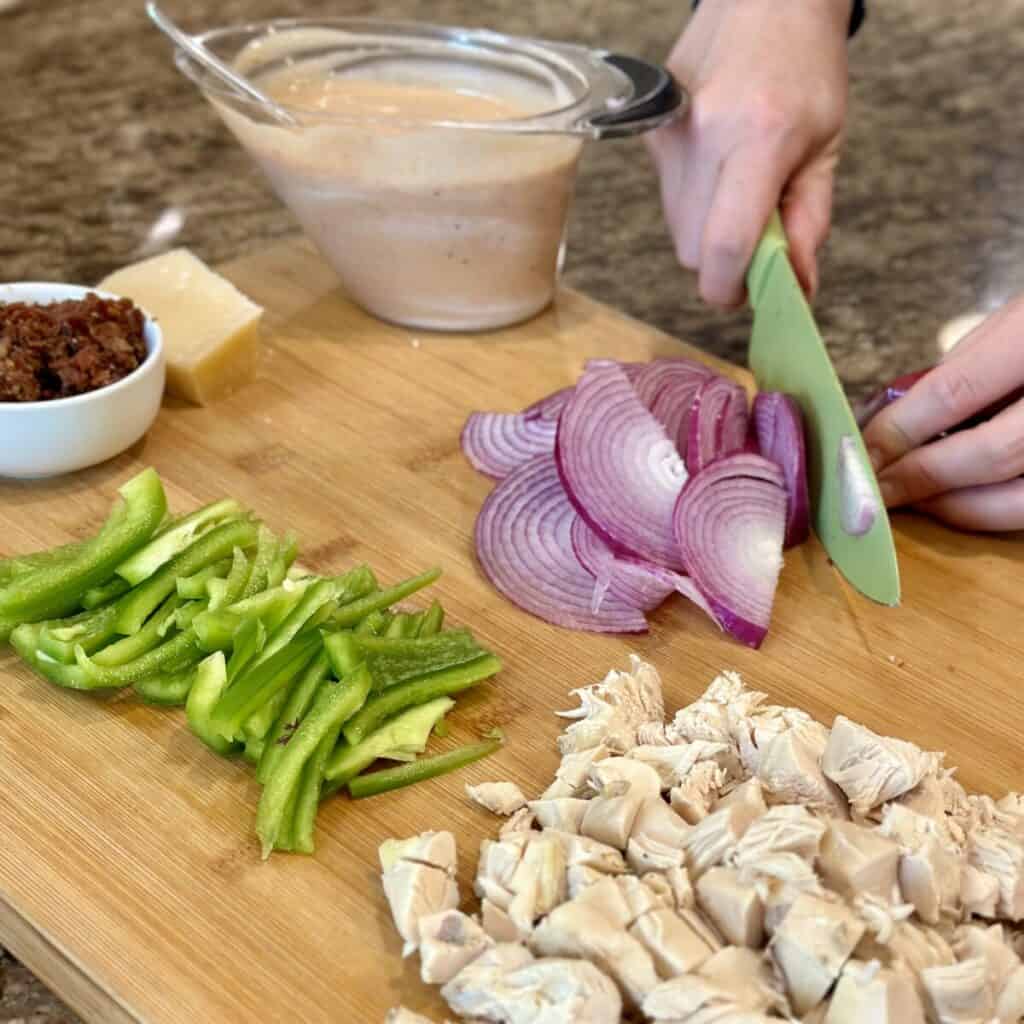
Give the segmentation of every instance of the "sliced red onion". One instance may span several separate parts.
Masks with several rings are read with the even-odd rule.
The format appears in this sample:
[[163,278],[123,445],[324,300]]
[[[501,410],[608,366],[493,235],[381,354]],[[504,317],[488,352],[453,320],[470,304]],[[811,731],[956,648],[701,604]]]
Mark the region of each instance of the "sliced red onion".
[[521,465],[540,455],[553,453],[557,429],[557,420],[538,417],[528,418],[526,413],[473,412],[467,419],[461,435],[461,447],[469,462],[480,472],[497,479],[504,478]]
[[699,389],[714,373],[707,367],[683,358],[665,358],[656,360],[643,366],[633,381],[639,399],[663,426],[668,436],[673,439],[681,456],[685,457],[689,427],[689,410]]
[[783,473],[788,500],[785,542],[787,548],[804,542],[809,534],[809,500],[806,467],[805,437],[802,414],[798,405],[792,397],[780,392],[760,392],[754,399],[752,417],[760,453],[779,467]]
[[855,439],[850,435],[844,435],[840,440],[838,452],[838,471],[840,502],[840,521],[842,529],[849,535],[857,537],[868,533],[874,525],[880,511],[880,503],[873,481],[859,452]]
[[747,444],[749,415],[746,392],[741,386],[724,377],[714,376],[703,383],[695,395],[688,417],[688,440],[686,448],[686,466],[689,473],[694,474],[720,457],[744,450]]
[[759,456],[742,453],[721,458],[694,475],[680,494],[674,515],[679,545],[693,581],[706,600],[716,621],[732,636],[755,649],[761,645],[766,634],[783,559],[782,554],[786,522],[785,480],[779,467]]
[[522,415],[529,419],[540,419],[556,421],[565,405],[569,400],[574,392],[574,387],[570,386],[559,390],[537,401],[523,410]]
[[592,609],[594,580],[574,555],[571,534],[575,513],[564,492],[555,463],[550,456],[540,456],[523,465],[495,487],[480,510],[475,527],[476,548],[482,568],[495,587],[519,607],[551,623],[573,629],[598,632],[629,633],[645,632],[648,626],[642,612],[611,595],[606,596],[597,612]]
[[619,366],[603,365],[588,369],[577,383],[576,391],[560,417],[556,445],[556,460],[565,490],[576,511],[618,557],[626,554],[677,570],[683,567],[673,531],[673,510],[686,476],[685,467],[667,433],[639,400],[625,373]]

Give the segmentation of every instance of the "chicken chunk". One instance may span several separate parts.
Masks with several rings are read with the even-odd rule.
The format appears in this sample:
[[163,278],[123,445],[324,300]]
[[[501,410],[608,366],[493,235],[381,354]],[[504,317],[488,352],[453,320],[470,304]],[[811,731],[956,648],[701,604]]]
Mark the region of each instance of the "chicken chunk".
[[800,894],[774,933],[769,949],[784,979],[792,1008],[798,1014],[805,1014],[823,1000],[865,932],[864,925],[848,907],[807,894]]
[[850,959],[843,969],[824,1018],[824,1024],[925,1024],[925,1015],[921,1000],[912,980],[906,972],[883,968],[876,962],[868,964]]
[[696,899],[699,907],[722,935],[727,942],[735,946],[758,948],[763,945],[765,938],[764,926],[765,914],[763,903],[754,887],[742,884],[738,872],[733,868],[717,867],[709,870],[698,879],[696,886]]
[[526,799],[519,787],[515,783],[507,782],[487,782],[476,785],[466,785],[467,796],[473,801],[496,815],[505,816],[511,815],[526,806]]
[[851,822],[832,820],[829,824],[822,842],[819,860],[819,871],[826,884],[845,897],[868,894],[886,902],[898,901],[898,869],[900,858],[900,848],[896,843],[877,832]]
[[483,953],[492,942],[477,922],[457,910],[448,910],[422,918],[419,922],[421,977],[426,984],[444,985],[467,965]]
[[696,740],[656,746],[645,745],[637,747],[630,751],[630,757],[649,765],[658,773],[664,792],[683,783],[698,764],[714,763],[722,770],[726,781],[744,781],[746,777],[734,748],[731,744],[713,742],[705,740]]
[[972,830],[968,838],[968,862],[980,871],[996,879],[999,893],[996,910],[1001,918],[1014,922],[1024,920],[1024,844],[1020,837],[1004,829],[995,827],[979,827]]
[[579,833],[624,851],[642,805],[649,799],[660,799],[660,781],[655,770],[648,765],[623,757],[612,757],[595,764],[590,770],[591,782],[599,794],[587,803]]
[[783,731],[771,741],[764,750],[759,763],[757,777],[762,781],[772,803],[804,804],[811,812],[842,819],[850,817],[847,802],[841,790],[826,777],[821,767],[821,759],[828,741],[828,732],[819,723],[811,721]]
[[722,863],[733,853],[749,826],[759,815],[759,809],[747,801],[738,801],[714,812],[693,828],[686,838],[686,854],[689,871],[693,877],[698,877],[710,868]]
[[915,788],[928,773],[936,768],[936,756],[925,753],[912,743],[880,736],[840,715],[835,719],[821,762],[824,774],[842,789],[855,812],[865,815],[885,802],[900,797]]
[[436,867],[455,875],[457,854],[454,836],[450,831],[427,831],[404,840],[388,839],[379,846],[379,857],[382,871],[386,872],[398,859],[416,862]]
[[779,805],[769,809],[752,823],[738,843],[731,859],[736,866],[741,868],[747,865],[755,865],[766,857],[777,853],[790,852],[812,863],[818,853],[827,825],[825,821],[815,817],[804,807],[799,805]]
[[672,909],[663,907],[647,913],[637,919],[630,927],[630,933],[641,942],[651,955],[659,976],[666,979],[676,977],[694,970],[699,967],[715,953],[716,947],[709,943],[706,929],[693,927],[693,915],[682,916]]
[[985,959],[980,956],[950,965],[925,968],[921,973],[921,980],[928,998],[933,1019],[940,1024],[974,1024],[990,1021],[995,1011],[995,999],[991,984],[987,976]]
[[527,805],[542,829],[550,828],[565,832],[578,834],[589,801],[572,797],[563,797],[559,798],[548,798],[532,801]]
[[683,781],[669,792],[671,807],[689,824],[696,825],[708,815],[714,802],[718,799],[719,795],[727,780],[726,775],[717,763],[709,761],[697,764]]
[[696,973],[729,993],[739,1006],[748,1011],[788,1013],[788,1004],[777,979],[763,953],[735,946],[728,946],[718,951],[702,964]]

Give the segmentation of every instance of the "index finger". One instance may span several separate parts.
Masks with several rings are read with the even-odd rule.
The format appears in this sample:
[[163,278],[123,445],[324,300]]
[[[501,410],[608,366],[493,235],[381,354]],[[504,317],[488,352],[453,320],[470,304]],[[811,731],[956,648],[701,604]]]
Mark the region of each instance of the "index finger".
[[903,397],[887,406],[874,417],[864,430],[864,440],[876,469],[881,469],[984,409],[1024,382],[1024,300],[1019,299],[988,319],[973,332],[970,346],[961,352],[953,351],[950,356],[917,382]]

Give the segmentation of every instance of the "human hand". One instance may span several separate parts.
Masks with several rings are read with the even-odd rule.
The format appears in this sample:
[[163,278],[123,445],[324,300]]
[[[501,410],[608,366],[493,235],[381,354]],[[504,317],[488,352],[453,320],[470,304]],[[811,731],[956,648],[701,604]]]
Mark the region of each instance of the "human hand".
[[[880,411],[864,428],[864,439],[877,470],[883,497],[888,507],[913,506],[958,528],[991,531],[1024,530],[1024,402],[1019,393],[1024,381],[1024,295],[1001,309],[966,336],[936,368],[923,377],[902,397]],[[937,440],[933,439],[985,411],[994,412],[976,424]]]
[[703,0],[668,59],[669,68],[689,93],[690,105],[683,117],[646,137],[661,183],[662,204],[681,265],[699,272],[699,292],[707,302],[726,309],[743,303],[745,272],[769,217],[780,204],[794,268],[805,290],[812,296],[818,283],[817,254],[826,237],[830,222],[834,171],[839,153],[847,99],[847,37],[851,0]]

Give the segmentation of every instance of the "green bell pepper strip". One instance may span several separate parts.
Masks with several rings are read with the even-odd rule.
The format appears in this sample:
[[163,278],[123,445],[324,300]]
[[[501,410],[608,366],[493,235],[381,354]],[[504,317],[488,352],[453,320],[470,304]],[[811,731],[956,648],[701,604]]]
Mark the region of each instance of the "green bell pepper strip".
[[118,631],[128,635],[137,631],[146,619],[168,594],[176,590],[176,578],[194,573],[205,567],[230,555],[235,547],[246,548],[255,543],[258,529],[254,523],[244,520],[232,520],[216,526],[161,566],[156,572],[119,601]]
[[298,786],[289,798],[282,817],[281,825],[277,839],[274,845],[274,850],[282,852],[295,852],[294,842],[295,834],[295,816],[298,794]]
[[16,579],[0,590],[0,642],[17,622],[32,622],[56,618],[74,612],[86,590],[109,581],[116,566],[150,539],[166,513],[166,497],[159,477],[153,469],[147,469],[124,484],[119,490],[122,500],[118,501],[98,534],[70,559],[45,566]]
[[244,621],[236,633],[230,659],[227,663],[227,686],[231,684],[248,664],[264,647],[266,639],[266,630],[261,620],[252,618]]
[[[337,584],[332,580],[322,579],[313,583],[285,619],[273,630],[268,632],[266,644],[262,651],[257,655],[239,681],[243,682],[246,675],[256,669],[264,662],[289,645],[297,636],[310,619],[326,605],[334,601],[337,591]],[[316,634],[318,644],[320,639]]]
[[423,617],[418,634],[418,638],[425,638],[433,636],[440,632],[444,621],[444,610],[440,603],[434,600]]
[[430,779],[462,768],[494,753],[503,745],[501,739],[493,739],[474,744],[463,746],[442,754],[360,776],[350,780],[347,785],[350,796],[355,800],[377,795]]
[[399,613],[395,615],[384,634],[385,637],[398,639],[405,638],[410,639],[415,637],[418,632],[420,620],[415,613]]
[[354,626],[372,612],[385,610],[395,603],[404,599],[435,582],[441,576],[441,570],[436,568],[406,580],[394,586],[378,591],[339,607],[332,617],[332,623],[343,628]]
[[380,691],[425,674],[467,663],[487,653],[467,630],[451,630],[421,639],[361,636],[356,639],[365,655],[373,677],[375,691]]
[[440,697],[421,705],[410,708],[383,724],[354,746],[344,743],[334,749],[323,769],[323,774],[333,792],[361,773],[376,760],[397,749],[407,750],[410,756],[422,752],[426,747],[431,731],[456,702],[449,697]]
[[330,662],[326,649],[321,649],[291,689],[283,706],[266,738],[267,742],[257,770],[257,780],[264,784],[276,766],[284,750],[311,704],[321,683],[327,676],[330,669]]
[[134,684],[133,689],[143,702],[158,706],[185,706],[195,679],[195,670],[193,666],[177,672],[157,674],[138,681]]
[[342,679],[366,660],[362,652],[354,634],[349,632],[338,632],[324,637],[324,645],[328,658],[337,678]]
[[93,663],[100,666],[120,665],[140,657],[157,646],[162,640],[164,632],[162,627],[174,618],[175,613],[181,603],[181,599],[176,593],[172,593],[138,632],[130,636],[123,637],[91,654]]
[[246,670],[223,694],[215,709],[211,720],[214,731],[226,739],[233,740],[242,736],[243,727],[248,718],[291,682],[314,656],[321,643],[320,636],[312,636],[287,646],[259,665]]
[[189,600],[203,600],[208,598],[209,592],[207,587],[210,580],[225,577],[232,567],[232,559],[223,559],[205,567],[192,575],[176,578],[176,592],[183,598]]
[[267,858],[277,842],[288,803],[297,787],[304,767],[320,743],[335,727],[343,724],[364,702],[370,690],[371,678],[365,666],[360,666],[340,682],[329,680],[322,683],[311,708],[289,742],[275,770],[268,780],[262,792],[257,812],[256,831],[261,840],[263,859]]
[[258,764],[265,747],[265,739],[261,737],[247,737],[244,744],[243,752],[243,756],[253,764]]
[[226,578],[211,579],[207,584],[207,590],[209,594],[209,610],[215,610],[233,604],[240,600],[251,571],[249,560],[241,548],[236,547],[233,552],[231,566]]
[[66,562],[78,555],[88,542],[88,540],[71,542],[57,547],[14,556],[0,560],[0,587],[16,578],[45,567]]
[[51,682],[64,688],[87,691],[104,688],[94,686],[77,665],[64,663],[54,660],[39,649],[39,637],[42,628],[37,624],[22,624],[12,631],[10,638],[11,644],[24,661],[38,673]]
[[136,586],[149,578],[159,569],[190,546],[201,536],[213,527],[226,521],[242,519],[246,512],[239,503],[232,499],[223,499],[203,507],[181,518],[170,528],[156,536],[143,547],[117,566],[116,573],[132,585]]
[[289,614],[300,601],[312,582],[304,580],[283,583],[280,587],[265,591],[236,603],[230,607],[213,612],[205,612],[196,618],[193,625],[200,643],[207,652],[232,649],[235,634],[247,619],[259,618],[269,632]]
[[91,588],[83,595],[81,602],[82,607],[89,610],[98,608],[115,600],[131,589],[131,585],[120,577],[115,577],[103,585]]
[[366,616],[355,628],[354,632],[359,635],[383,635],[391,621],[390,613],[382,611],[375,611]]
[[296,679],[294,675],[287,685],[274,694],[268,701],[250,715],[242,725],[243,736],[250,737],[266,738],[280,714],[292,688],[295,684]]
[[93,687],[114,687],[134,683],[152,674],[176,670],[199,661],[202,653],[191,630],[179,634],[132,660],[119,665],[98,665],[80,648],[76,648],[76,661]]
[[75,664],[75,647],[80,646],[89,654],[101,648],[117,635],[116,626],[117,607],[115,603],[74,618],[41,623],[42,628],[39,639],[40,649],[49,657],[67,664]]
[[209,748],[220,755],[227,755],[237,746],[215,733],[211,725],[212,712],[227,686],[227,668],[223,652],[217,651],[205,658],[195,670],[195,678],[186,702],[186,718],[193,733]]
[[370,697],[360,711],[344,726],[345,740],[354,747],[389,718],[408,708],[463,691],[496,674],[501,668],[501,663],[497,657],[487,654],[469,663],[429,674],[387,689]]
[[[295,802],[291,827],[291,849],[297,853],[311,854],[315,853],[315,821],[320,799],[323,763],[330,752],[330,743],[336,742],[341,726],[336,726],[323,737],[303,769],[298,783],[294,791]],[[274,848],[281,849],[280,843]]]
[[295,535],[289,532],[277,545],[274,555],[267,569],[267,588],[275,587],[281,584],[286,577],[288,572],[298,553],[298,543]]
[[269,569],[275,557],[279,544],[278,540],[270,528],[264,524],[260,524],[258,532],[256,551],[253,557],[251,570],[249,579],[243,592],[243,599],[252,597],[268,589],[267,582]]

